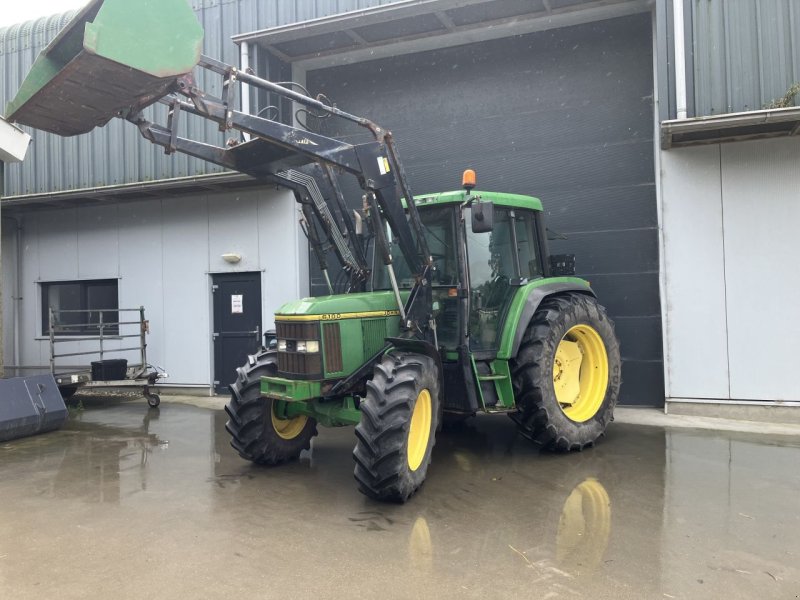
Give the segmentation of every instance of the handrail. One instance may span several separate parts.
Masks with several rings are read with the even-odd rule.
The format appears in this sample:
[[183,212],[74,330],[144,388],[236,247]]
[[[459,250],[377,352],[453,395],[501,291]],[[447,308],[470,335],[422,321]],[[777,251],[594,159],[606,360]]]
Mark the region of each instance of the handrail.
[[[100,336],[88,337],[79,337],[67,336],[65,337],[58,337],[54,339],[54,343],[65,343],[83,341],[97,341],[101,339]],[[139,338],[140,334],[131,334],[121,335],[115,334],[107,336],[102,339],[112,339],[116,340],[128,338]]]
[[123,308],[103,308],[101,309],[59,309],[55,311],[60,314],[69,313],[80,313],[103,312],[139,312],[140,308],[127,309]]
[[[49,308],[50,369],[53,375],[56,370],[56,358],[80,356],[99,355],[99,359],[103,361],[106,354],[139,351],[141,367],[147,365],[146,348],[146,335],[149,331],[149,324],[145,317],[144,307],[134,308],[82,309],[57,309]],[[77,352],[61,353],[56,353],[55,344],[66,342],[99,342],[98,349]],[[61,324],[57,322],[57,317],[66,314],[86,314],[88,321],[93,313],[98,313],[98,321],[94,322]],[[104,321],[105,312],[138,312],[140,318],[136,321]],[[139,346],[117,348],[109,348],[103,343],[109,340],[140,338]],[[121,333],[119,328],[124,325],[138,325],[138,333]],[[80,333],[76,328],[97,330],[100,335],[70,335],[70,333]],[[113,329],[114,333],[104,333]]]

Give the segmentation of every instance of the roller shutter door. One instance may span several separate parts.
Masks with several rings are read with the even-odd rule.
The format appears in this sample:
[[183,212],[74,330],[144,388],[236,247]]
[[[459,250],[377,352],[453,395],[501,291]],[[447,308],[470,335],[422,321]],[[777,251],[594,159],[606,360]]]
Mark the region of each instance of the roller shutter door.
[[[568,240],[551,242],[551,253],[576,253],[578,274],[590,280],[615,321],[624,359],[622,404],[663,405],[664,393],[658,279],[657,215],[654,179],[652,38],[650,15],[638,15],[514,37],[312,71],[306,75],[311,93],[322,92],[348,112],[366,116],[394,132],[413,192],[422,193],[458,189],[463,168],[475,168],[480,189],[536,195],[543,200],[550,228],[566,235]],[[327,121],[320,126],[327,133],[355,141],[365,141],[363,130]]]

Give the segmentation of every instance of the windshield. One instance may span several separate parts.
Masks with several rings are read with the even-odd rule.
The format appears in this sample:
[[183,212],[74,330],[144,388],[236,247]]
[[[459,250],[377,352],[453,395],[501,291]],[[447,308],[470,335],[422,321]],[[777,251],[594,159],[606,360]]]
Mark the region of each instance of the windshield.
[[[420,218],[423,224],[425,237],[431,254],[434,260],[434,268],[430,277],[433,286],[455,286],[458,282],[458,272],[455,229],[454,206],[438,207],[423,208],[419,210]],[[396,277],[400,288],[412,288],[414,281],[412,274],[398,246],[394,241],[390,239],[390,246]],[[374,290],[390,289],[391,285],[387,270],[377,257],[376,260],[374,282]]]

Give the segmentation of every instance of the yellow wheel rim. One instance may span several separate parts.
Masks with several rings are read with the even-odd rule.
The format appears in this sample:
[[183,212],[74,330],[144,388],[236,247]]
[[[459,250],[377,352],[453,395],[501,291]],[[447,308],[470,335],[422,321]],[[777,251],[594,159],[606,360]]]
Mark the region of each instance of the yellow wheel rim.
[[271,412],[271,419],[273,427],[278,436],[283,439],[290,440],[296,438],[303,430],[308,419],[307,415],[302,415],[289,419],[278,417],[275,413],[276,404],[273,400]]
[[605,398],[608,382],[608,358],[603,340],[595,329],[585,324],[578,324],[569,329],[560,342],[556,350],[553,367],[553,381],[556,398],[564,414],[574,422],[585,422],[595,416],[601,407]]
[[431,396],[429,390],[423,389],[419,394],[416,400],[411,420],[408,434],[407,453],[408,464],[411,471],[416,471],[422,463],[426,453],[430,435],[432,408]]

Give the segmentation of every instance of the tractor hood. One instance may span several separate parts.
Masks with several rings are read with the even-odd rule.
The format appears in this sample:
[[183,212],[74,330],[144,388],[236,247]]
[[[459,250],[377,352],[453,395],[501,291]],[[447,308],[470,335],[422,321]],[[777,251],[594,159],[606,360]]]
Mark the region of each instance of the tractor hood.
[[[399,316],[399,311],[392,291],[379,291],[377,292],[355,293],[304,298],[284,304],[275,314],[275,321],[320,321],[377,317]],[[409,291],[401,292],[401,297],[406,301]]]

